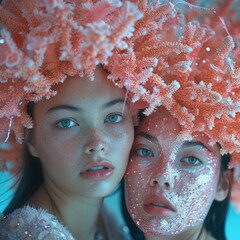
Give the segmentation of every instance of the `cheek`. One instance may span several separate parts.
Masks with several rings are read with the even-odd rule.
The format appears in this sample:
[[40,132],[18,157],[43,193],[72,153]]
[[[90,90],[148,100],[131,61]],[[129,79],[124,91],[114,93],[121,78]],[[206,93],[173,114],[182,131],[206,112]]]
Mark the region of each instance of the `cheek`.
[[208,210],[207,201],[210,205],[214,198],[218,183],[219,175],[220,170],[219,165],[218,157],[210,156],[208,160],[208,164],[204,166],[204,168],[200,170],[189,172],[184,171],[180,171],[180,177],[176,183],[175,190],[177,195],[182,199],[185,199],[191,206],[191,202],[194,202],[195,207],[199,202],[199,204],[203,210],[205,206]]
[[127,200],[127,204],[128,204],[130,208],[135,207],[138,203],[140,204],[143,200],[146,192],[147,194],[146,188],[148,187],[149,179],[148,169],[142,165],[138,164],[134,161],[130,160],[125,174],[126,192]]
[[127,157],[127,161],[128,160],[130,151],[133,143],[134,137],[134,132],[133,125],[129,125],[129,126],[125,127],[127,126],[120,127],[120,128],[113,131],[109,131],[108,129],[109,136],[108,139],[108,143],[111,147],[111,151],[112,151],[116,154],[120,154],[123,156]]
[[[206,166],[202,170],[198,172],[198,171],[192,173],[188,173],[188,177],[185,177],[186,173],[184,172],[181,173],[181,177],[177,183],[176,189],[183,189],[189,192],[198,195],[196,194],[201,194],[206,193],[211,190],[211,191],[217,188],[218,181],[219,177],[219,170],[216,164],[216,167],[215,164],[212,167],[212,162],[210,165]],[[210,191],[209,194],[210,196]]]
[[123,132],[119,134],[118,135],[116,140],[120,143],[122,144],[118,147],[128,149],[128,153],[129,153],[133,143],[134,136],[133,131],[129,131],[131,132],[125,132],[125,133]]
[[[77,148],[77,141],[73,139],[68,139],[60,138],[50,134],[49,133],[48,131],[41,131],[43,132],[38,132],[38,137],[35,141],[35,146],[42,164],[47,167],[52,165],[59,168],[68,168],[75,162],[76,158],[75,156],[77,155],[79,150],[79,145]],[[74,161],[69,161],[72,159]]]
[[147,180],[143,177],[146,174],[145,171],[149,171],[148,170],[145,165],[141,164],[137,164],[139,163],[131,158],[129,161],[125,176],[126,180],[130,182],[128,183],[133,183],[133,185],[136,184],[137,181],[141,182],[141,184]]
[[211,175],[208,171],[208,173],[186,179],[183,177],[181,177],[181,180],[176,184],[175,189],[178,189],[172,197],[172,201],[176,204],[181,221],[186,220],[186,226],[190,226],[192,221],[193,224],[199,221],[203,221],[205,218],[214,199],[216,191],[217,181],[218,178],[214,175]]

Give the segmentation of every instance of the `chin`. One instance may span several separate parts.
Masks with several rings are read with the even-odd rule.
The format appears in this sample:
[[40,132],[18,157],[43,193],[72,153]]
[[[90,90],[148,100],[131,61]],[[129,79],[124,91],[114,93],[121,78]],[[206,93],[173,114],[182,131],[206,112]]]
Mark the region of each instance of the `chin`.
[[145,229],[141,229],[145,235],[150,236],[162,236],[160,237],[167,236],[165,237],[175,235],[177,231],[173,231],[173,232],[170,230],[166,232],[159,230],[155,230],[151,229],[153,230]]
[[105,187],[100,186],[96,189],[93,191],[89,192],[89,196],[86,197],[93,198],[102,198],[106,197],[111,194],[115,192],[114,191],[118,190],[117,189],[115,184],[114,186],[107,186],[109,187],[103,186]]
[[165,237],[170,236],[181,233],[182,232],[186,230],[180,231],[178,231],[180,230],[175,228],[173,229],[172,229],[166,226],[165,228],[163,227],[159,227],[159,224],[155,225],[156,224],[148,224],[144,226],[142,225],[138,225],[138,226],[145,235],[150,236],[167,236]]

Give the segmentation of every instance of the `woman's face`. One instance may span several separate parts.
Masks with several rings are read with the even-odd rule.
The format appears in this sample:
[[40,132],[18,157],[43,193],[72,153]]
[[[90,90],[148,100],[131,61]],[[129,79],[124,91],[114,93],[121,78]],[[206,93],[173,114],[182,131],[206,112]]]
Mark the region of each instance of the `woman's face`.
[[192,139],[181,138],[180,132],[181,128],[177,120],[172,117],[164,108],[161,108],[150,117],[146,117],[138,128],[132,150],[129,164],[125,175],[126,181],[126,199],[128,210],[134,221],[146,235],[160,235],[165,236],[173,234],[177,234],[201,225],[204,220],[215,197],[220,171],[220,162],[221,160],[220,151],[217,145],[210,146],[208,137],[202,133],[197,132],[193,134]]
[[28,144],[30,152],[35,156],[39,157],[43,168],[45,184],[51,184],[68,194],[73,195],[78,195],[86,197],[100,197],[105,196],[113,190],[122,178],[125,171],[133,141],[133,124],[131,115],[128,106],[124,104],[125,91],[117,87],[107,79],[107,74],[102,68],[97,68],[95,72],[95,80],[91,81],[85,77],[70,77],[62,84],[57,85],[56,89],[59,93],[49,100],[43,100],[37,104],[34,109],[34,123],[33,136]]

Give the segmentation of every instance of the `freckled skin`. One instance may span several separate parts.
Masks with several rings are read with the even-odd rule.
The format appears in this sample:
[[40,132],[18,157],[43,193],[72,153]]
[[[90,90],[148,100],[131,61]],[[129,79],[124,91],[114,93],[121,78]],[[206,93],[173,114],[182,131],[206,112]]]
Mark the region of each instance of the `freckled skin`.
[[[92,198],[103,197],[109,194],[113,190],[123,177],[127,165],[129,154],[133,140],[133,124],[131,115],[128,106],[125,106],[125,113],[122,112],[125,96],[125,90],[117,87],[107,79],[107,74],[102,68],[97,68],[95,72],[95,80],[91,81],[85,77],[81,78],[77,76],[68,78],[63,84],[57,85],[56,89],[58,93],[56,96],[48,100],[43,100],[36,104],[34,111],[34,117],[35,125],[33,131],[32,143],[30,144],[33,155],[38,156],[42,163],[44,178],[44,184],[48,186],[53,186],[61,192],[70,196],[90,197]],[[113,166],[113,173],[109,178],[100,181],[90,180],[82,177],[81,173],[88,164],[101,162],[99,161],[105,161]],[[51,110],[53,107],[67,105],[80,109],[75,111],[62,109],[58,110]],[[116,104],[105,107],[108,103],[119,99],[123,101]],[[118,119],[119,115],[123,115],[119,121],[111,122],[109,116]]]
[[[193,134],[192,139],[189,144],[189,135],[187,138],[181,135],[181,125],[163,108],[161,108],[149,117],[146,117],[137,129],[129,164],[125,175],[126,191],[126,203],[131,216],[135,222],[146,235],[150,235],[167,236],[183,232],[188,231],[202,224],[215,197],[219,177],[221,160],[220,153],[218,146],[210,146],[208,137],[202,133],[197,132]],[[160,217],[154,214],[150,214],[145,211],[144,206],[146,200],[151,195],[163,196],[173,207],[175,211],[169,211],[167,216]],[[151,135],[153,139],[147,137],[143,134]]]

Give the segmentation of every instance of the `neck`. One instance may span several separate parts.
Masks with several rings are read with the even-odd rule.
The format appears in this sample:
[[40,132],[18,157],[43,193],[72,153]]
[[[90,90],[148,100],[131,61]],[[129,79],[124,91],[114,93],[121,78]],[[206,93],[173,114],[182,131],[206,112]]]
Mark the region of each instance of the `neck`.
[[193,229],[183,232],[179,234],[166,236],[155,236],[144,234],[146,240],[214,240],[214,238],[208,234],[203,225],[202,225]]
[[60,192],[55,189],[51,189],[47,186],[41,186],[34,196],[30,200],[27,204],[33,205],[33,206],[46,209],[50,213],[56,216],[59,221],[64,224],[73,235],[76,239],[86,239],[93,240],[96,232],[99,217],[100,209],[102,204],[103,198],[87,198],[76,196],[69,196],[68,194],[64,194],[62,191]]

